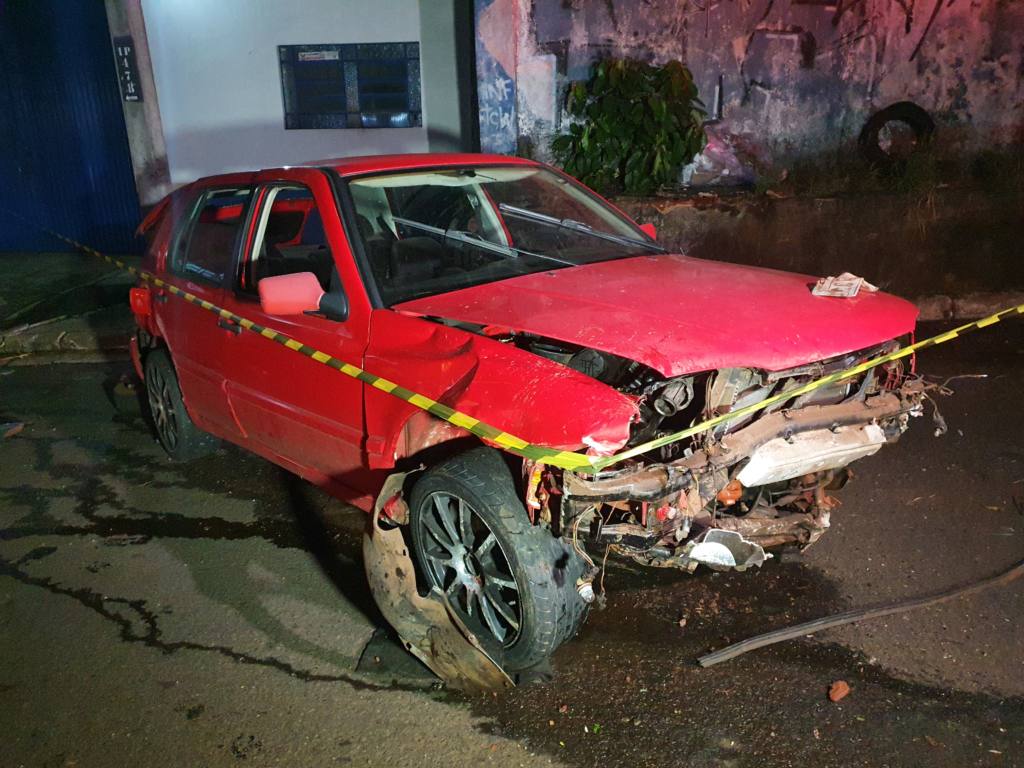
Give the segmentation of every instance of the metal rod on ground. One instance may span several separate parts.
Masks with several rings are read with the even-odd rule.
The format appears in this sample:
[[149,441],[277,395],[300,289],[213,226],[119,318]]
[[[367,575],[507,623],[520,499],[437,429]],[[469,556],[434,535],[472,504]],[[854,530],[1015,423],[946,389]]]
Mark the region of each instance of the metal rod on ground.
[[996,586],[1006,585],[1024,574],[1024,559],[999,575],[987,578],[969,585],[952,589],[941,593],[881,607],[857,609],[762,634],[736,643],[698,658],[698,663],[705,668],[731,659],[750,651],[780,642],[808,635],[826,629],[946,602]]

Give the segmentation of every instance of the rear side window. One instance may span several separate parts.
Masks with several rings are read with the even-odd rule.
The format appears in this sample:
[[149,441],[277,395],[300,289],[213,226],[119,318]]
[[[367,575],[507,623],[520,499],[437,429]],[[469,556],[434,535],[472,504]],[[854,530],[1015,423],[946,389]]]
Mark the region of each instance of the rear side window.
[[184,276],[220,285],[231,267],[238,237],[252,189],[247,187],[204,191],[197,201],[189,221],[178,239],[172,263],[173,271]]

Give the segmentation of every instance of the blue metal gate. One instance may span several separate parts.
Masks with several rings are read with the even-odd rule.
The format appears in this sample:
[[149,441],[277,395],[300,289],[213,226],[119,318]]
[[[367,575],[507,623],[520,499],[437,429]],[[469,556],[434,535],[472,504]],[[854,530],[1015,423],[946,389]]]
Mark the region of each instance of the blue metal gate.
[[[105,251],[128,252],[133,246],[132,232],[139,219],[139,204],[135,186],[103,0],[0,0],[0,207]],[[0,251],[65,251],[69,247],[0,211]]]

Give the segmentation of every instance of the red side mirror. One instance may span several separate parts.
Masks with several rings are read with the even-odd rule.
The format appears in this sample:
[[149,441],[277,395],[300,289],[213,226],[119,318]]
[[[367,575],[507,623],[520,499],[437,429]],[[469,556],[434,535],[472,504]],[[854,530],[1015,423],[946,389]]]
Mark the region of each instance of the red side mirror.
[[257,285],[262,311],[272,315],[296,315],[311,311],[318,311],[321,299],[325,293],[315,275],[310,272],[297,273],[263,278]]
[[651,223],[645,223],[639,225],[640,230],[650,237],[652,239],[656,239],[657,235],[657,230],[655,225]]

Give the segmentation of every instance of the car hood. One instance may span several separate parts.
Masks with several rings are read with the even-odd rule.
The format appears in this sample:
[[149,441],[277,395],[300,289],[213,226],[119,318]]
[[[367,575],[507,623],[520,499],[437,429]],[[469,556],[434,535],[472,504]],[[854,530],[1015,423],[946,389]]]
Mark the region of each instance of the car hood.
[[660,254],[597,263],[530,274],[403,303],[393,308],[401,312],[504,327],[599,350],[643,363],[667,377],[726,367],[754,367],[769,370],[780,370],[862,349],[913,331],[918,312],[914,304],[885,293],[863,291],[854,298],[817,297],[811,293],[815,277],[669,254]]

